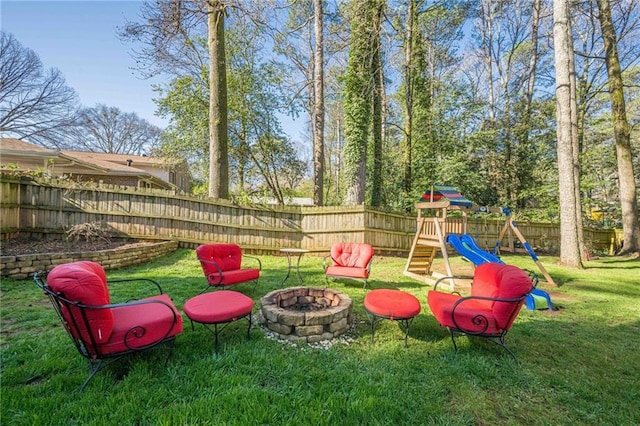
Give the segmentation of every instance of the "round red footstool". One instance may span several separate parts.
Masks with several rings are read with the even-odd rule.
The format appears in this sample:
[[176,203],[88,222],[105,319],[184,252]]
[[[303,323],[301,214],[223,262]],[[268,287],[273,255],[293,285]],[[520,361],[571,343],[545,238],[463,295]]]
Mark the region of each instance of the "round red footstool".
[[[184,312],[191,321],[192,331],[194,322],[201,323],[210,330],[206,325],[214,325],[213,333],[215,337],[215,352],[218,353],[218,334],[230,323],[239,319],[247,317],[249,324],[247,332],[247,338],[250,338],[251,321],[251,315],[254,303],[251,298],[239,292],[228,290],[220,290],[212,292],[198,295],[186,301],[183,307]],[[225,325],[218,330],[218,324],[223,324]]]
[[364,304],[365,310],[371,315],[372,344],[374,340],[374,333],[375,323],[379,320],[383,319],[396,320],[403,326],[405,334],[405,346],[407,346],[409,328],[413,318],[419,314],[421,310],[421,306],[419,300],[414,296],[408,293],[398,290],[388,289],[377,289],[369,292],[364,299]]

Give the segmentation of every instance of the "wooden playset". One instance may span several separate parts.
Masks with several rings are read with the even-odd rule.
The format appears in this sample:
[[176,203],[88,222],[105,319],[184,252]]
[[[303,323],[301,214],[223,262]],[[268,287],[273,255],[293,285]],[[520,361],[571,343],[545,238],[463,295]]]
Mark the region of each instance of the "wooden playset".
[[[481,210],[465,197],[454,187],[442,185],[433,185],[431,189],[423,194],[420,202],[415,205],[418,214],[416,232],[403,274],[428,284],[432,284],[444,276],[454,277],[449,261],[447,246],[448,241],[457,249],[462,248],[454,242],[460,241],[453,237],[460,236],[472,241],[471,245],[464,245],[470,259],[476,266],[480,263],[490,261],[502,262],[478,248],[473,242],[471,236],[467,234],[467,219],[469,213]],[[515,235],[532,258],[548,283],[555,286],[555,284],[511,218],[509,209],[501,209],[507,216],[505,223],[495,245],[493,255],[498,255],[501,240],[506,236],[510,239],[509,247],[513,247],[513,235]],[[445,269],[445,274],[438,273],[433,270],[433,264],[439,252],[441,253]],[[455,286],[455,279],[449,279],[449,287],[453,290]],[[449,216],[450,212],[460,212]],[[486,207],[481,211],[488,212]]]

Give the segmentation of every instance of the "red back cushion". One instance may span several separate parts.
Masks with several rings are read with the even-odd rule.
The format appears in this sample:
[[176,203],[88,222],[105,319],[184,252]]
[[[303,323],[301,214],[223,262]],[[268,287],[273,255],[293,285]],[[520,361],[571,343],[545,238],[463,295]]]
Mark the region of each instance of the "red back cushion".
[[[532,282],[528,275],[522,270],[515,266],[498,263],[485,263],[478,266],[474,273],[473,283],[471,292],[473,296],[480,296],[511,299],[516,298],[520,298],[527,294],[532,288]],[[524,300],[516,302],[494,302],[492,305],[492,312],[498,327],[502,329],[508,329],[513,322]]]
[[[498,297],[508,299],[522,298],[532,290],[533,286],[532,281],[526,272],[512,265],[502,265],[503,267],[497,275],[499,290]],[[493,308],[493,312],[497,322],[500,327],[508,329],[513,322],[524,301],[524,298],[518,302],[495,302]]]
[[472,296],[498,297],[498,291],[497,275],[505,264],[495,263],[483,263],[476,268],[474,272],[473,283],[471,289]]
[[356,267],[361,268],[366,268],[374,253],[372,246],[366,243],[351,243],[343,242],[334,244],[331,249],[331,257],[335,265],[340,266]]
[[[233,244],[221,244],[204,244],[196,248],[196,254],[198,259],[216,262],[223,271],[241,269],[242,251],[239,245]],[[216,274],[219,272],[214,265],[206,262],[201,262],[205,275]]]
[[[96,306],[109,304],[110,300],[106,280],[106,275],[102,266],[94,262],[86,261],[80,261],[56,266],[49,273],[47,277],[47,284],[52,291],[62,294],[66,299],[88,305]],[[90,333],[97,343],[103,343],[108,341],[113,330],[114,320],[111,309],[85,309],[88,324],[84,321],[80,308],[65,306],[62,312],[65,320],[70,324],[71,331],[74,336],[83,340],[89,346],[91,342]],[[76,324],[75,328],[72,324]]]

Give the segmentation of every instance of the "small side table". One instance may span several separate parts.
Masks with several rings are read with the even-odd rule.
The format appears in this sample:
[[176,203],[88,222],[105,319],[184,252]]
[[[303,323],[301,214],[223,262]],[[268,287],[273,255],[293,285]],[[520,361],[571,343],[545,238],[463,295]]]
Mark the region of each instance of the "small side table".
[[286,275],[282,283],[284,284],[291,274],[293,268],[292,263],[292,258],[294,255],[297,256],[297,260],[295,264],[295,268],[297,277],[300,284],[302,284],[302,280],[299,268],[301,258],[304,254],[310,251],[306,249],[290,248],[281,248],[280,252],[285,254],[287,256],[288,266],[288,270]]

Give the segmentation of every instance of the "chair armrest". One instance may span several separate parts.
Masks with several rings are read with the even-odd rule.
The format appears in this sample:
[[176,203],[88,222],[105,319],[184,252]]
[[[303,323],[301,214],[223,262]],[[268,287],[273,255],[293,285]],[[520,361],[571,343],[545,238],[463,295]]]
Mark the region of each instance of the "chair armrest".
[[[450,280],[458,278],[464,278],[461,276],[446,276],[438,279],[435,283],[433,289],[435,291],[439,291],[438,288],[437,288],[440,283],[445,280]],[[462,295],[458,292],[458,291],[454,291],[449,293],[454,294],[460,296]]]
[[247,258],[258,262],[258,268],[261,272],[262,266],[261,260],[257,257],[249,255],[244,255],[243,253],[243,259]]
[[223,271],[219,264],[215,261],[198,258],[198,260],[202,263],[210,264],[214,266],[216,268],[217,272],[215,273],[211,272],[205,275],[209,284],[215,285],[216,282],[221,284],[223,276]]
[[373,260],[375,256],[372,256],[367,265],[366,268],[368,275],[370,272],[371,268],[373,261]]
[[517,298],[503,298],[479,296],[470,296],[462,297],[453,304],[451,311],[451,318],[456,328],[468,334],[474,334],[478,335],[485,334],[489,326],[489,318],[480,313],[475,314],[472,319],[473,324],[479,328],[472,330],[460,325],[456,319],[456,309],[461,305],[466,302],[481,300],[492,302],[496,302],[515,303],[524,301],[526,294]]
[[46,277],[48,273],[48,271],[41,270],[43,271],[39,271],[35,272],[32,278],[36,285],[41,289],[46,292],[47,291],[46,282]]
[[533,289],[537,288],[539,281],[538,275],[534,272],[530,270],[526,269],[525,268],[525,272],[527,272],[532,282]]
[[330,265],[327,260],[332,257],[329,255],[322,257],[322,265],[324,270],[326,271],[326,270]]
[[107,280],[107,285],[109,285],[113,283],[134,282],[144,282],[152,284],[156,287],[159,293],[160,294],[164,294],[162,289],[159,283],[156,281],[152,279],[146,278],[129,278],[125,279],[115,279]]
[[[323,267],[325,270],[330,266],[346,266],[339,263],[341,262],[336,261],[331,255],[326,255],[328,256],[323,257],[322,261],[323,263]],[[331,263],[328,262],[327,259],[331,259]]]
[[455,302],[452,311],[455,311],[456,306],[468,300],[483,300],[497,302],[502,302],[511,303],[521,301],[525,299],[525,298],[528,293],[524,295],[516,298],[504,298],[484,296],[466,296]]

